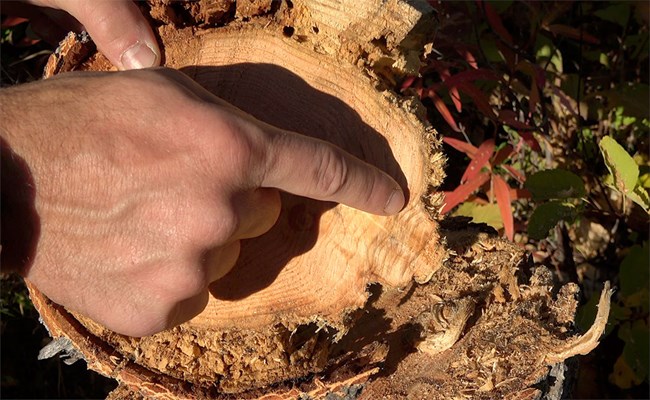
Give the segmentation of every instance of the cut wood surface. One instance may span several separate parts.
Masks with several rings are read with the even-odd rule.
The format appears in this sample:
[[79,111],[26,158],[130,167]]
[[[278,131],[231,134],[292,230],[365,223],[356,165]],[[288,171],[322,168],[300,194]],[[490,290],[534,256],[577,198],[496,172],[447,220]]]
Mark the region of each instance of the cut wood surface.
[[[344,206],[283,194],[281,217],[266,235],[243,242],[240,260],[230,273],[210,287],[211,297],[205,310],[191,321],[168,331],[138,339],[116,334],[51,302],[30,284],[31,295],[53,337],[64,337],[80,350],[91,368],[123,383],[112,397],[201,398],[315,398],[337,393],[344,398],[428,398],[516,396],[523,399],[538,396],[530,386],[549,376],[550,366],[596,346],[604,317],[587,336],[570,338],[576,304],[574,286],[562,288],[554,297],[548,270],[527,271],[526,255],[515,246],[486,234],[481,227],[453,219],[440,229],[437,212],[442,205],[435,189],[444,177],[439,137],[426,122],[421,103],[387,89],[403,74],[416,72],[433,22],[425,1],[388,0],[226,1],[179,3],[157,0],[142,7],[159,33],[165,65],[181,70],[208,90],[268,124],[329,141],[391,174],[408,191],[408,206],[395,217],[377,217]],[[45,77],[69,70],[114,70],[110,63],[79,37],[71,34],[46,66]]]

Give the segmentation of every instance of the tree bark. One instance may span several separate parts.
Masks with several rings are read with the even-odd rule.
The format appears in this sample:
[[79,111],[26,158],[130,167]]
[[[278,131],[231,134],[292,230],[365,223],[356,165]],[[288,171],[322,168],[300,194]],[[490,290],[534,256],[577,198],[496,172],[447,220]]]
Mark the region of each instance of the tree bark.
[[[122,383],[112,398],[320,398],[453,398],[540,398],[542,391],[532,386],[548,377],[551,366],[594,347],[607,319],[602,314],[589,335],[573,337],[571,330],[575,310],[577,286],[568,285],[554,292],[550,272],[542,268],[531,270],[527,256],[516,246],[494,236],[488,229],[458,219],[440,220],[441,195],[435,191],[445,175],[438,133],[426,122],[424,109],[417,99],[396,93],[392,88],[407,74],[416,74],[435,24],[426,1],[379,0],[205,1],[186,3],[152,0],[143,8],[158,32],[166,66],[180,69],[207,89],[267,123],[331,142],[391,174],[408,192],[408,207],[396,217],[375,217],[346,207],[283,194],[281,218],[268,234],[243,242],[240,260],[231,273],[211,286],[212,295],[206,309],[196,318],[176,328],[140,340],[119,335],[52,302],[30,285],[31,296],[52,336],[69,339],[93,369]],[[71,70],[114,70],[110,63],[79,36],[70,35],[46,67],[45,76]],[[609,291],[604,291],[600,310],[606,314]]]

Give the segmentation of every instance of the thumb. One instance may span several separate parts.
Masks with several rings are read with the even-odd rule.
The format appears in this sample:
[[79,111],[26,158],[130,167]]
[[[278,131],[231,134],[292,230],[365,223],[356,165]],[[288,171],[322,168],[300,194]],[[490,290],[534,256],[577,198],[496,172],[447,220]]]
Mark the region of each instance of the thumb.
[[160,65],[160,51],[150,26],[136,5],[131,0],[98,0],[90,1],[68,0],[57,0],[52,2],[53,6],[65,10],[83,24],[101,52],[116,66],[121,70],[146,68]]

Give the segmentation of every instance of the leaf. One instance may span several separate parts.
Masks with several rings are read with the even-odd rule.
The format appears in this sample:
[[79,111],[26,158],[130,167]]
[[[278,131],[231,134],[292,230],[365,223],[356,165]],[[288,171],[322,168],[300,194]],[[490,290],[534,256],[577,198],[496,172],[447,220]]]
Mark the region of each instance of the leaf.
[[488,2],[483,2],[484,11],[489,24],[494,32],[504,41],[511,45],[513,44],[513,40],[510,34],[504,26],[498,13],[494,9]]
[[625,86],[618,88],[593,93],[584,99],[587,100],[593,97],[602,97],[607,100],[607,104],[613,109],[619,107],[623,107],[625,115],[636,117],[641,119],[648,118],[650,107],[650,87],[648,84],[636,83],[633,85]]
[[523,141],[534,151],[539,152],[541,151],[541,147],[539,143],[532,132],[520,132],[519,134]]
[[600,10],[594,12],[593,15],[594,15],[605,21],[608,21],[616,24],[622,28],[625,28],[630,15],[631,9],[630,4],[628,4],[623,2],[619,3],[614,1],[613,5]]
[[28,19],[21,17],[13,16],[9,15],[2,20],[1,27],[2,29],[11,28],[18,25],[29,21]]
[[456,86],[477,81],[477,80],[496,81],[501,81],[500,77],[495,73],[489,70],[485,69],[473,69],[460,72],[451,76],[445,80],[445,85],[450,88],[456,87]]
[[598,143],[605,160],[607,167],[614,179],[614,186],[622,193],[627,194],[633,192],[639,176],[639,168],[634,160],[623,147],[618,144],[612,137],[606,136]]
[[628,197],[642,208],[647,213],[650,208],[650,197],[645,189],[640,186],[636,186],[633,192],[627,194]]
[[499,207],[501,217],[503,222],[505,233],[507,238],[512,241],[514,237],[514,223],[511,205],[510,188],[503,178],[494,174],[493,179],[494,190],[497,203]]
[[471,159],[475,157],[477,152],[478,152],[478,148],[469,143],[454,138],[448,137],[443,137],[443,142],[449,145],[457,150],[462,152],[468,155]]
[[628,253],[621,263],[619,269],[620,291],[621,295],[627,297],[643,290],[648,291],[649,287],[650,273],[649,269],[650,263],[650,249],[647,242],[643,247],[636,245],[630,248]]
[[636,375],[632,369],[627,363],[622,355],[616,360],[614,365],[613,372],[609,376],[609,380],[617,386],[622,389],[629,389],[633,387],[642,383],[642,380],[638,379]]
[[488,96],[471,83],[459,83],[458,88],[465,93],[471,98],[478,109],[487,117],[494,120],[495,114],[493,108],[490,104]]
[[[509,174],[519,182],[523,184],[526,180],[526,179],[525,175],[520,171],[509,165],[504,165],[500,166],[507,170]],[[531,197],[530,191],[526,190],[528,194],[528,198]],[[524,190],[526,189],[521,189]]]
[[640,176],[638,182],[638,186],[645,189],[650,189],[650,175],[649,171],[644,173],[640,173]]
[[501,164],[506,160],[514,153],[514,149],[512,145],[508,144],[507,145],[498,150],[495,154],[491,162],[491,166],[496,166]]
[[475,156],[470,163],[466,169],[461,179],[461,184],[466,182],[474,178],[481,170],[485,165],[489,163],[489,160],[493,154],[495,146],[495,143],[493,139],[488,139],[482,143],[479,147]]
[[415,76],[407,76],[402,83],[400,88],[402,92],[403,91],[408,88],[411,87],[416,80],[418,78]]
[[445,214],[465,200],[476,190],[482,185],[489,180],[490,175],[487,173],[481,173],[473,179],[459,186],[453,192],[445,192],[445,204],[441,211],[441,214]]
[[479,69],[478,64],[473,54],[467,49],[457,49],[457,50],[461,56],[463,56],[466,61],[470,66],[471,67],[475,69]]
[[650,349],[650,334],[645,320],[641,319],[633,321],[627,338],[625,338],[625,344],[622,355],[627,363],[633,370],[637,379],[643,381],[648,377],[648,369]]
[[499,113],[498,120],[512,127],[518,129],[527,130],[531,130],[534,128],[527,124],[516,119],[516,114],[514,111],[505,109],[507,110],[500,110]]
[[560,24],[553,24],[544,28],[555,35],[564,36],[574,40],[592,44],[600,44],[599,39],[578,28]]
[[533,212],[529,220],[528,227],[528,233],[531,238],[537,240],[544,239],[548,234],[549,230],[556,226],[561,221],[565,221],[569,222],[576,218],[577,212],[575,208],[572,204],[559,201],[551,201],[540,205],[533,211]]
[[[449,88],[449,94],[452,101],[455,107],[458,112],[462,112],[462,105],[459,92],[457,88],[453,87],[454,88]],[[439,67],[436,68],[439,74],[442,81],[444,82],[451,77],[450,71],[448,66],[444,66],[440,63],[438,63]]]
[[571,198],[581,198],[587,195],[582,179],[573,173],[562,169],[552,169],[540,171],[532,175],[527,178],[524,187],[530,191],[534,200],[562,199]]
[[619,326],[618,335],[625,343],[622,354],[617,360],[614,366],[614,370],[610,376],[610,380],[618,386],[622,388],[630,388],[639,384],[647,379],[650,348],[648,327],[645,321],[641,319],[637,319],[632,323],[628,321]]
[[482,205],[475,202],[463,202],[458,208],[453,215],[472,217],[472,222],[477,223],[484,223],[492,227],[496,230],[503,228],[503,223],[499,211],[498,204],[488,204]]
[[523,199],[528,199],[532,198],[530,193],[527,189],[511,188],[510,189],[510,195],[512,199],[512,200]]
[[429,89],[427,94],[432,100],[436,108],[443,118],[447,123],[456,133],[461,131],[458,126],[455,120],[444,102],[436,93],[433,89]]

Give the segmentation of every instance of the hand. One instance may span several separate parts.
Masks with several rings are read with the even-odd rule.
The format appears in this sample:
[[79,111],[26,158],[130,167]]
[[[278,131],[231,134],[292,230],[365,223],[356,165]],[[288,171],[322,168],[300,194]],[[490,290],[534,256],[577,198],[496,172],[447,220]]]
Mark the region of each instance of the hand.
[[88,32],[100,51],[116,66],[123,70],[144,68],[158,66],[160,62],[160,51],[150,26],[136,5],[130,0],[30,0],[26,3],[10,1],[3,3],[3,12],[29,18],[34,31],[50,42],[59,42],[68,30],[80,31],[84,27]]
[[179,71],[161,68],[117,73],[73,73],[0,91],[2,136],[12,151],[28,165],[33,181],[35,210],[41,223],[33,258],[23,274],[53,301],[88,316],[115,331],[132,336],[150,335],[188,320],[204,309],[208,299],[208,285],[230,271],[239,254],[239,240],[260,235],[272,227],[280,213],[279,189],[315,199],[338,202],[380,215],[396,214],[404,205],[404,195],[395,180],[331,144],[264,124],[209,93]]

